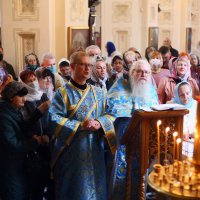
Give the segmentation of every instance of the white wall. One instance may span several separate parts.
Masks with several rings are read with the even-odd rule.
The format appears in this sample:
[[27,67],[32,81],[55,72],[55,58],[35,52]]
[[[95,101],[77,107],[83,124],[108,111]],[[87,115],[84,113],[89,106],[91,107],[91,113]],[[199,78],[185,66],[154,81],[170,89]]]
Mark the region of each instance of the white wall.
[[17,39],[16,39],[19,33],[35,33],[36,37],[35,52],[38,56],[40,58],[43,53],[49,51],[51,43],[50,38],[50,33],[49,35],[50,30],[49,11],[48,7],[49,7],[49,0],[36,1],[36,6],[38,10],[39,14],[33,20],[31,16],[18,18],[15,16],[17,12],[17,6],[12,2],[19,2],[17,1],[12,1],[2,0],[1,13],[2,11],[2,41],[4,49],[5,60],[9,61],[14,67],[17,74],[19,68],[22,69],[23,65],[21,61],[22,57],[19,58],[19,54],[18,50],[21,48],[18,43]]
[[[148,46],[148,33],[149,27],[155,26],[160,28],[159,39],[159,47],[161,44],[165,34],[169,34],[171,38],[173,47],[183,51],[185,50],[186,40],[186,27],[190,27],[193,29],[192,42],[192,49],[195,49],[197,43],[200,39],[200,4],[199,0],[170,0],[166,1],[162,0],[129,0],[125,1],[117,0],[102,0],[101,5],[98,9],[101,17],[100,21],[101,25],[102,41],[101,40],[103,54],[105,54],[105,43],[108,41],[113,41],[119,51],[123,52],[130,47],[135,47],[144,55],[145,48]],[[21,1],[0,0],[0,25],[2,28],[2,43],[5,53],[5,59],[13,65],[17,73],[23,66],[23,53],[19,53],[23,50],[23,42],[21,41],[20,34],[32,33],[36,36],[33,45],[36,53],[40,59],[44,52],[51,52],[56,55],[57,61],[62,57],[67,57],[69,41],[68,38],[68,31],[69,27],[87,27],[88,23],[89,9],[87,0],[59,0],[59,2],[55,0],[35,0],[35,7],[38,13],[36,17],[28,15],[24,17],[15,17],[20,14],[19,7],[15,3]],[[158,14],[157,7],[159,2],[162,11]]]
[[111,41],[114,42],[118,51],[123,52],[132,46],[138,48],[138,50],[141,50],[141,39],[143,27],[142,20],[142,15],[144,14],[140,9],[141,5],[141,1],[139,0],[124,1],[116,0],[102,0],[101,12],[102,20],[102,50],[104,54],[105,52],[105,45],[107,41]]

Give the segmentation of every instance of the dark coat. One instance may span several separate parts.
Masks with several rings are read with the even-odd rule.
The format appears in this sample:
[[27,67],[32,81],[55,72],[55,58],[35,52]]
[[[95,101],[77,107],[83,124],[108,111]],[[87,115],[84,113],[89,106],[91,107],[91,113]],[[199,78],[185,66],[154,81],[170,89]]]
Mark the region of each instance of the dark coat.
[[[47,187],[47,184],[49,180],[50,174],[50,168],[49,164],[50,158],[50,149],[48,145],[41,145],[36,149],[28,153],[29,162],[27,163],[28,175],[28,179],[30,186],[30,199],[35,200],[41,200],[44,195],[44,188]],[[48,119],[48,111],[44,112],[41,118],[32,124],[34,125],[26,131],[26,136],[31,137],[36,134],[39,135],[49,135],[47,131]],[[43,103],[48,100],[47,94],[43,93],[40,100],[28,101],[26,101],[24,106],[20,110],[25,120],[29,120],[29,119],[31,115],[35,110],[35,109]]]
[[7,62],[4,60],[3,61],[3,67],[8,73],[8,74],[12,75],[13,79],[17,81],[18,79],[16,76],[15,72],[12,65]]
[[31,124],[39,118],[42,114],[37,109],[28,122],[24,121],[21,114],[18,110],[11,106],[11,104],[5,101],[1,100],[0,103],[0,193],[3,200],[24,200],[28,198],[26,198],[27,188],[26,176],[25,165],[25,161],[26,153],[38,147],[38,142],[34,139],[28,139],[25,134],[26,129],[31,126]]
[[170,46],[170,48],[171,56],[176,57],[180,56],[179,55],[179,54],[178,50],[175,49]]
[[[103,88],[102,87],[102,85],[98,82],[96,82],[90,78],[87,80],[87,83],[95,86]],[[110,89],[113,84],[113,81],[111,79],[107,79],[106,82],[106,87],[107,91]]]
[[[26,101],[24,105],[20,110],[20,113],[21,111],[23,117],[26,121],[30,119],[30,117],[37,107],[41,105],[43,103],[48,100],[47,94],[45,93],[43,93],[40,100],[30,101]],[[31,137],[35,134],[39,135],[43,134],[47,134],[47,128],[48,116],[48,112],[47,110],[44,114],[43,112],[41,119],[40,119],[33,124],[30,130],[29,128],[27,134],[28,135]]]

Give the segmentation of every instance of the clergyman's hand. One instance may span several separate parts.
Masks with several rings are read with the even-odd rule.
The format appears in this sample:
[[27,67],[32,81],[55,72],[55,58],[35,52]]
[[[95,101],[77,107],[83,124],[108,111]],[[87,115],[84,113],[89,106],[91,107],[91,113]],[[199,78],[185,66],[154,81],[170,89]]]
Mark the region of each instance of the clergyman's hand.
[[82,128],[84,130],[97,131],[100,127],[101,129],[101,124],[96,120],[92,119],[88,119],[90,120],[86,120],[84,123],[83,121]]
[[90,130],[92,131],[96,131],[100,129],[101,128],[101,124],[98,122],[100,121],[94,120],[91,122],[91,125]]

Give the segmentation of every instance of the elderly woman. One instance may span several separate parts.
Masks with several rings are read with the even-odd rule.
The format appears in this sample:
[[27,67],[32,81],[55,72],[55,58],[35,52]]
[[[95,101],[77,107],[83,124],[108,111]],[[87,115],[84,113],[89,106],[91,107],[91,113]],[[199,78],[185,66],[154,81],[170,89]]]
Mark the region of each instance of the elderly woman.
[[26,64],[25,68],[31,70],[31,71],[35,71],[38,67],[40,67],[39,59],[38,58],[36,54],[32,53],[31,53],[25,56],[25,64]]
[[194,133],[195,129],[196,121],[197,101],[192,98],[192,89],[189,83],[187,82],[182,82],[178,84],[177,84],[175,88],[174,94],[174,98],[169,102],[176,103],[184,105],[189,111],[189,114],[188,114],[184,116],[183,133],[183,154],[188,154],[188,156],[192,156],[193,148],[193,141],[189,139],[194,137]]
[[177,59],[175,69],[175,75],[168,76],[162,79],[159,84],[157,91],[160,103],[165,103],[170,100],[174,97],[174,90],[176,85],[180,82],[184,81],[189,82],[190,86],[191,85],[193,97],[198,96],[199,94],[199,90],[198,86],[196,82],[190,75],[190,64],[189,60],[183,57],[181,57]]
[[28,200],[28,192],[27,187],[28,183],[27,180],[27,176],[25,168],[25,161],[26,153],[37,148],[42,141],[42,137],[35,135],[29,138],[25,134],[27,129],[42,115],[39,109],[36,109],[35,111],[27,122],[24,121],[20,112],[19,113],[19,109],[24,106],[25,100],[25,96],[27,95],[28,91],[23,85],[22,83],[16,81],[12,81],[5,86],[1,93],[2,97],[0,104],[0,154],[0,197],[4,200]]
[[200,61],[198,56],[194,54],[190,54],[190,59],[191,69],[190,67],[191,71],[191,77],[195,79],[197,83],[199,88],[200,88]]

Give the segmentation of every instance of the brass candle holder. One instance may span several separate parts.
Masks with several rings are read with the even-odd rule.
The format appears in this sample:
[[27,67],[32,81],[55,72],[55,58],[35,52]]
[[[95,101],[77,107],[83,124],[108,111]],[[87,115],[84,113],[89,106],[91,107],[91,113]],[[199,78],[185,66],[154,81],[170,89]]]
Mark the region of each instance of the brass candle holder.
[[[178,155],[176,160],[174,160],[173,164],[169,165],[168,164],[163,166],[159,164],[154,164],[154,171],[151,172],[149,176],[149,185],[158,192],[165,195],[183,200],[184,199],[196,199],[194,200],[200,199],[200,100],[197,107],[197,115],[196,117],[197,121],[196,128],[194,136],[194,149],[193,158],[180,161],[181,160]],[[179,151],[178,148],[180,148],[178,144],[181,141],[178,141],[177,146],[177,156]],[[175,154],[175,149],[172,154]]]

